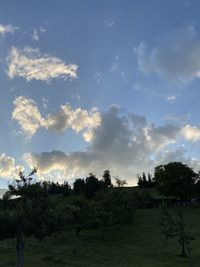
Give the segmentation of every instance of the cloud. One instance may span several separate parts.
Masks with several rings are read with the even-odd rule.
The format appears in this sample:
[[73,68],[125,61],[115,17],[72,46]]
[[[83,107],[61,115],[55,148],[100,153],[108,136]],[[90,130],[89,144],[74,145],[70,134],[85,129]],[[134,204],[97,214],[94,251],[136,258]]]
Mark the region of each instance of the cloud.
[[121,109],[120,107],[113,105],[108,110],[108,111],[101,114],[101,124],[97,127],[91,129],[90,133],[92,136],[91,141],[84,151],[77,151],[70,153],[66,153],[59,151],[44,152],[40,154],[36,153],[27,153],[23,156],[26,162],[30,167],[38,166],[40,176],[46,175],[50,175],[55,172],[61,172],[60,176],[64,179],[87,175],[89,172],[93,172],[98,175],[102,175],[102,172],[106,169],[110,169],[111,173],[127,179],[132,184],[136,175],[142,171],[149,170],[153,165],[154,160],[150,159],[170,144],[175,142],[179,133],[179,129],[174,126],[166,125],[161,127],[147,122],[145,117],[140,116],[136,114],[128,113]]
[[61,133],[68,129],[72,129],[78,133],[84,130],[83,136],[88,143],[92,138],[92,134],[91,130],[99,126],[101,121],[100,113],[94,108],[89,111],[79,108],[73,110],[69,104],[61,105],[60,110],[48,115],[45,119],[41,114],[36,103],[31,99],[21,96],[15,99],[13,103],[14,107],[12,114],[12,119],[18,122],[20,126],[22,131],[29,137],[33,136],[39,128],[44,128],[48,130],[55,131]]
[[172,32],[168,34],[161,38],[159,43],[152,49],[149,49],[145,43],[141,42],[134,50],[138,57],[138,63],[140,71],[145,74],[154,73],[161,76],[165,77],[169,81],[178,85],[185,85],[195,79],[200,77],[200,38],[193,26],[190,27],[182,28]]
[[119,65],[120,65],[119,61],[119,57],[117,55],[114,60],[110,69],[111,72],[113,72],[118,69]]
[[23,171],[23,167],[18,165],[15,165],[15,161],[14,158],[7,156],[4,153],[0,155],[0,177],[7,179],[11,179],[17,176],[17,175],[20,170]]
[[185,114],[181,116],[174,115],[174,114],[169,113],[164,116],[164,120],[169,123],[175,125],[179,125],[183,127],[188,121],[190,117],[190,115],[189,114]]
[[39,41],[39,36],[37,30],[38,29],[34,29],[32,36],[33,40],[38,41]]
[[166,100],[171,103],[172,103],[176,100],[176,96],[172,95],[168,95],[170,96],[167,96]]
[[195,126],[192,126],[188,124],[182,128],[181,132],[184,137],[185,138],[190,141],[191,141],[195,142],[200,140],[200,129]]
[[39,30],[41,33],[45,33],[47,31],[46,28],[45,28],[42,26],[40,26]]
[[12,79],[15,77],[20,77],[24,78],[28,81],[32,80],[32,79],[44,81],[49,81],[55,78],[59,78],[60,77],[64,79],[70,78],[72,79],[77,77],[77,70],[78,66],[75,64],[70,64],[66,65],[64,61],[56,57],[49,56],[48,54],[41,54],[38,49],[33,49],[29,47],[25,47],[25,48],[21,50],[15,47],[12,47],[9,53],[8,60],[8,68],[7,75]]
[[114,27],[115,26],[115,22],[112,20],[105,20],[104,22],[104,26],[110,28]]
[[28,99],[22,96],[20,96],[15,99],[13,103],[15,107],[12,113],[12,119],[16,120],[19,124],[21,128],[22,131],[29,137],[30,137],[35,134],[40,127],[45,127],[45,121],[42,117],[35,102],[31,99]]
[[18,27],[14,27],[14,26],[10,24],[4,25],[0,24],[0,35],[5,35],[7,33],[15,34],[13,33],[18,29],[20,28]]

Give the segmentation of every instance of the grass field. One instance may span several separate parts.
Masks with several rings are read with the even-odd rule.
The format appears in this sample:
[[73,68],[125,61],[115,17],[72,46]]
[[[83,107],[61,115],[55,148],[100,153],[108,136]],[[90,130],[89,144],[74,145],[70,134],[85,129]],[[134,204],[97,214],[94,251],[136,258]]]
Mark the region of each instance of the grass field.
[[[101,230],[82,233],[81,238],[80,251],[78,255],[73,255],[72,251],[73,237],[73,233],[64,233],[39,242],[33,239],[27,239],[25,247],[25,267],[59,267],[63,266],[70,267],[124,267],[128,266],[143,267],[169,267],[190,266],[188,260],[180,257],[180,249],[178,243],[174,241],[170,241],[168,248],[164,246],[163,238],[160,233],[160,209],[143,209],[136,212],[136,218],[133,225],[125,226],[121,228],[112,229],[109,233],[105,241],[101,241]],[[186,217],[188,228],[195,238],[192,244],[192,255],[194,259],[194,266],[200,266],[200,208],[186,208]],[[0,266],[7,267],[15,266],[15,243],[13,239],[0,242]]]

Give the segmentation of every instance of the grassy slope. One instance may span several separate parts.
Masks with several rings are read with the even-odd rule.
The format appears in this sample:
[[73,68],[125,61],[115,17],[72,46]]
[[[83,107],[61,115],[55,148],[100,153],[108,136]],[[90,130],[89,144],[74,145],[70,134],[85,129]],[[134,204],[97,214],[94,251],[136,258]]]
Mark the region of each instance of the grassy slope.
[[[160,211],[156,209],[148,210],[137,210],[136,219],[132,226],[126,226],[121,229],[112,230],[105,241],[100,241],[100,231],[91,232],[82,234],[81,239],[81,247],[79,255],[73,256],[72,251],[73,235],[70,233],[66,233],[53,238],[44,240],[40,243],[34,240],[29,239],[26,243],[25,267],[34,267],[38,266],[45,267],[61,267],[65,266],[72,267],[123,267],[129,266],[142,267],[170,267],[189,266],[187,259],[183,259],[179,256],[179,247],[177,243],[171,240],[169,248],[164,247],[160,233],[160,228],[159,224],[160,218]],[[196,240],[192,244],[193,250],[192,252],[195,260],[196,266],[200,266],[200,212],[199,208],[187,209],[186,215],[190,231],[196,236]],[[0,266],[8,267],[15,266],[15,243],[11,240],[0,242]]]

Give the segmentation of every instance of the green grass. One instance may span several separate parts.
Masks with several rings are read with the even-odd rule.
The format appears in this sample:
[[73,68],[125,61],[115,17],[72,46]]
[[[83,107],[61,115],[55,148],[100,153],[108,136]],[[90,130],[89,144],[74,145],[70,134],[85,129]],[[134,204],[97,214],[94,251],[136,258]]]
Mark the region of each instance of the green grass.
[[[164,246],[163,238],[160,233],[160,209],[143,209],[137,210],[135,222],[131,225],[110,230],[106,240],[102,242],[100,230],[82,233],[80,251],[78,255],[73,255],[72,251],[73,237],[73,233],[63,233],[51,238],[39,242],[33,239],[26,239],[25,256],[25,267],[87,267],[124,267],[128,266],[141,267],[171,267],[190,266],[187,259],[181,258],[179,244],[175,241],[170,241],[168,247]],[[192,242],[192,253],[196,267],[200,266],[200,208],[186,208],[186,219],[189,231],[197,238]],[[7,267],[15,266],[15,243],[13,239],[0,242],[0,266]]]

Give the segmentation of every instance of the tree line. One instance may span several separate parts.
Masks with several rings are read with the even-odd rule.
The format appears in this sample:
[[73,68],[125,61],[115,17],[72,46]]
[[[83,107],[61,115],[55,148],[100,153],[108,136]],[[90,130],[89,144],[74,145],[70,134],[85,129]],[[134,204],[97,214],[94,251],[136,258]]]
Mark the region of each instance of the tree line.
[[[80,245],[80,233],[86,230],[98,229],[101,234],[101,239],[105,240],[110,231],[113,227],[132,224],[135,218],[135,214],[136,209],[144,207],[144,201],[153,197],[150,195],[140,194],[134,190],[122,190],[121,188],[126,184],[126,180],[115,177],[115,182],[117,186],[113,186],[110,171],[105,170],[101,179],[98,179],[95,175],[91,173],[85,179],[81,178],[77,178],[73,184],[72,189],[66,181],[62,184],[48,181],[38,182],[33,177],[37,173],[37,169],[33,169],[27,176],[24,172],[19,172],[19,176],[13,183],[9,185],[9,189],[0,202],[0,239],[3,240],[9,238],[16,239],[16,243],[17,267],[24,267],[24,237],[29,237],[33,236],[39,240],[64,231],[69,231],[74,233],[74,242],[72,248],[73,253],[78,253]],[[145,173],[138,177],[138,184],[139,188],[146,188],[155,187],[162,194],[168,197],[176,197],[183,199],[199,194],[200,185],[199,178],[199,174],[194,172],[193,169],[180,162],[172,162],[168,164],[156,166],[153,178],[149,173],[146,178]],[[162,218],[163,234],[168,238],[178,237],[182,248],[182,255],[189,255],[189,241],[192,240],[185,230],[184,216],[180,212],[174,215],[165,209]],[[186,253],[186,246],[188,249]]]
[[[61,184],[48,181],[38,182],[33,178],[38,169],[34,169],[27,175],[23,172],[19,172],[19,177],[13,183],[9,185],[9,189],[4,196],[2,201],[0,201],[0,240],[11,238],[16,240],[17,267],[24,267],[24,237],[29,237],[33,236],[39,240],[53,235],[60,232],[67,231],[74,232],[74,236],[73,253],[78,253],[80,244],[80,233],[85,230],[98,229],[102,233],[101,238],[105,240],[110,228],[114,226],[133,223],[134,217],[134,213],[136,206],[136,197],[133,193],[126,194],[123,190],[118,190],[112,185],[110,171],[105,170],[101,180],[91,173],[85,179],[79,178],[74,181],[72,190],[67,182]],[[117,177],[118,187],[124,185],[124,181]]]

